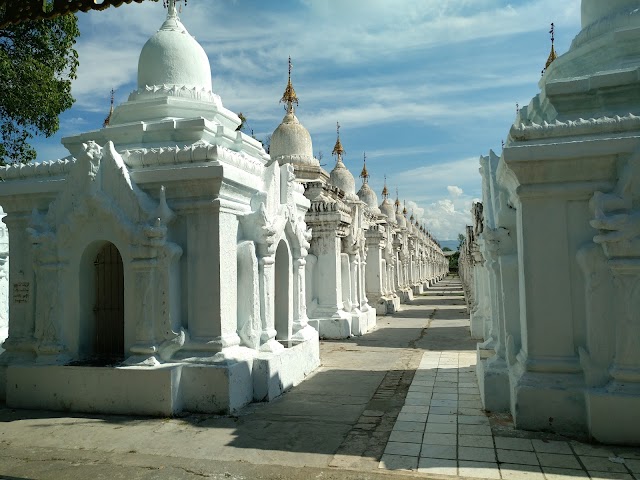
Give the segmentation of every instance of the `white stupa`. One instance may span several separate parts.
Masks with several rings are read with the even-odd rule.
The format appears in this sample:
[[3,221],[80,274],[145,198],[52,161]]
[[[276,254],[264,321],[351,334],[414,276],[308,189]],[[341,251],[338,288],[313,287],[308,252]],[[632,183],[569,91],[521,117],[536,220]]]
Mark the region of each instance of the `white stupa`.
[[377,196],[373,189],[368,184],[369,175],[368,171],[366,167],[366,155],[365,153],[363,168],[359,177],[363,179],[363,184],[357,194],[359,199],[365,203],[369,209],[370,212],[375,215],[380,215],[381,213],[377,203],[378,201]]
[[345,152],[340,140],[339,130],[341,125],[337,124],[337,140],[332,152],[337,158],[336,164],[334,168],[330,173],[330,183],[344,192],[347,196],[352,198],[355,197],[355,179],[351,173],[344,164],[342,158]]

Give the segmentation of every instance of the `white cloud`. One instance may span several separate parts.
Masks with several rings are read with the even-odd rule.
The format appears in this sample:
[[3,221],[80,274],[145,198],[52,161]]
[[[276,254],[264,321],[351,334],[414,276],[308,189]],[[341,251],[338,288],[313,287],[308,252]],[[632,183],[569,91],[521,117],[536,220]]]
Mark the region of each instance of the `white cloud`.
[[452,195],[454,197],[459,197],[465,192],[460,187],[456,186],[447,186],[447,189],[451,196]]
[[471,218],[470,214],[471,200],[464,201],[464,208],[457,208],[453,201],[449,199],[442,199],[430,204],[425,207],[426,224],[429,231],[431,231],[436,238],[442,240],[452,240],[457,238],[459,233],[464,233],[466,225],[470,224]]

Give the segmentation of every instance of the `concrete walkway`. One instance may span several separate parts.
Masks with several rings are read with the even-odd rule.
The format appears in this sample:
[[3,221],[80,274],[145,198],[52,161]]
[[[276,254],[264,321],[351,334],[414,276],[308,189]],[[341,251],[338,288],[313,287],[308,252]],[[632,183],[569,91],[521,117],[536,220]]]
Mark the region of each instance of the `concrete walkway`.
[[193,479],[197,478],[276,479],[319,478],[325,479],[438,478],[448,475],[488,478],[590,478],[601,478],[640,479],[640,450],[594,447],[560,438],[513,431],[509,416],[488,416],[482,412],[474,376],[475,342],[469,338],[469,325],[459,280],[450,277],[417,299],[397,315],[378,318],[378,328],[364,337],[321,343],[322,366],[313,376],[272,403],[251,405],[234,418],[199,415],[165,419],[38,412],[0,408],[0,479]]

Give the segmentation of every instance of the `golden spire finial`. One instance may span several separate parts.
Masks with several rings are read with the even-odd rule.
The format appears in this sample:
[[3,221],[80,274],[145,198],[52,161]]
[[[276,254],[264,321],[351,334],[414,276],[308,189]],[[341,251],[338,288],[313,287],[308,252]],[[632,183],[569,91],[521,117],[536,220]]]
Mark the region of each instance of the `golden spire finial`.
[[406,199],[404,202],[403,215],[407,216],[405,215],[407,215],[406,203]]
[[551,36],[551,51],[545,65],[545,70],[544,68],[545,72],[553,62],[557,59],[557,55],[554,47],[555,35],[555,28],[554,23],[551,23],[551,28],[549,32]]
[[398,189],[396,186],[396,199],[394,203],[394,204],[396,208],[396,213],[399,213],[399,208],[401,204],[399,197]]
[[108,115],[105,119],[103,123],[103,128],[109,126],[114,110],[114,98],[115,90],[111,89],[111,90],[110,110]]
[[363,168],[359,177],[363,179],[363,184],[369,183],[368,182],[369,174],[366,168],[366,152],[364,152],[363,159]]
[[384,179],[384,187],[382,193],[383,199],[385,200],[388,198],[389,194],[389,192],[387,186],[387,179],[385,174]]
[[414,220],[413,210],[412,209],[410,217],[410,221],[413,222]]
[[338,121],[337,123],[337,140],[332,152],[332,155],[337,155],[338,159],[338,161],[340,161],[342,156],[345,153],[342,145],[340,139],[340,125]]
[[287,113],[293,113],[294,111],[293,104],[295,103],[297,106],[299,104],[297,96],[292,84],[291,79],[292,65],[291,58],[289,55],[288,64],[288,82],[286,88],[282,97],[279,103],[285,103],[286,107]]

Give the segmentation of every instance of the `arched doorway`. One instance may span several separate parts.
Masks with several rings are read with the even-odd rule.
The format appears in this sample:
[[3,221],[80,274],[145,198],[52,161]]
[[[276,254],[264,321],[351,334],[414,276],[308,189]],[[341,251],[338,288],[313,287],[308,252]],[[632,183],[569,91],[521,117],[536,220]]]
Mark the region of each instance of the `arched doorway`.
[[106,243],[99,251],[94,262],[95,294],[95,303],[93,308],[95,325],[93,343],[93,353],[95,357],[109,361],[120,360],[124,358],[124,285],[123,262],[117,247],[111,243]]
[[276,340],[288,340],[290,337],[290,333],[292,313],[291,272],[289,249],[285,241],[281,240],[276,250],[275,263],[275,275],[274,318],[275,328],[277,332]]

